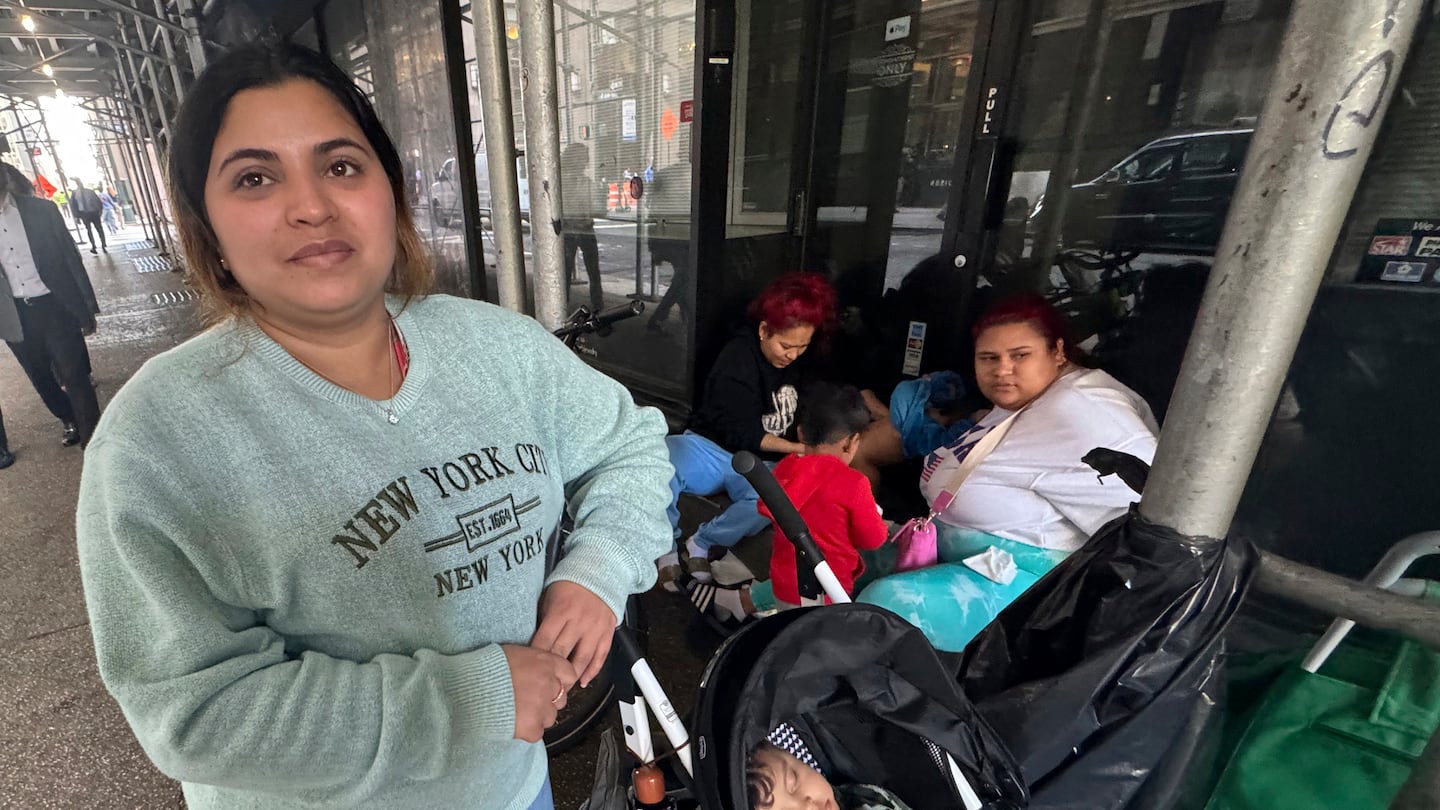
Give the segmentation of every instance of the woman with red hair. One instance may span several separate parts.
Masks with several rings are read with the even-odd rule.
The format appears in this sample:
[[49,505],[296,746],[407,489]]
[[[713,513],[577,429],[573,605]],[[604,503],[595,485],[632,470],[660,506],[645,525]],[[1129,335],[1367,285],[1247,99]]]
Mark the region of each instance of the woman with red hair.
[[[758,496],[748,483],[730,467],[732,455],[745,449],[770,462],[804,449],[791,435],[798,400],[797,389],[802,355],[831,329],[836,319],[836,297],[833,287],[822,275],[794,271],[775,280],[748,306],[750,324],[723,348],[709,374],[686,433],[667,437],[669,458],[676,471],[671,481],[672,501],[669,513],[675,536],[679,540],[678,497],[683,493],[705,496],[726,492],[732,503],[722,514],[699,527],[686,543],[690,572],[701,582],[710,581],[709,556],[768,526],[768,520],[757,512]],[[661,581],[668,586],[678,573],[678,555],[673,553],[660,559]]]
[[1058,311],[1040,295],[1028,294],[1002,300],[983,314],[974,325],[976,384],[994,408],[967,432],[927,456],[919,484],[939,523],[938,542],[942,564],[877,580],[863,591],[858,600],[890,608],[921,628],[938,648],[958,651],[1008,603],[1111,520],[1124,514],[1137,496],[1119,480],[1103,480],[1081,459],[1097,447],[1118,450],[1151,462],[1159,429],[1145,400],[1104,371],[1078,366],[1064,337],[1065,323]]

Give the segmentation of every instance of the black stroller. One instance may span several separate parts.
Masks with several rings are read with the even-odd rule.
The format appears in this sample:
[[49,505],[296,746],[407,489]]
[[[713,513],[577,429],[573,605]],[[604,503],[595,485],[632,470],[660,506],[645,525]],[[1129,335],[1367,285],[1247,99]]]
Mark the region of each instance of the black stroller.
[[[727,640],[710,660],[700,686],[692,733],[688,732],[627,631],[619,630],[613,662],[627,750],[643,763],[656,759],[648,722],[651,710],[677,753],[667,803],[656,806],[698,807],[704,810],[745,810],[747,753],[782,721],[811,741],[810,751],[830,782],[881,783],[914,810],[1021,810],[1029,801],[1016,764],[999,738],[965,697],[952,673],[919,630],[882,608],[850,604],[796,510],[763,464],[745,452],[736,456],[735,467],[750,480],[796,548],[805,607],[755,621]],[[587,810],[617,810],[638,806],[625,787],[618,756],[602,747],[595,790]],[[823,592],[836,604],[820,609]]]

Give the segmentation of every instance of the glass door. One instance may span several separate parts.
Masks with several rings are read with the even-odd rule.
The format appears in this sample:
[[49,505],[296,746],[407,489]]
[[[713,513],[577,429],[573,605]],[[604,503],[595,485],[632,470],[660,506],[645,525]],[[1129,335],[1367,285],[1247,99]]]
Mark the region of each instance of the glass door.
[[819,55],[810,136],[812,147],[801,191],[807,198],[808,220],[802,224],[806,267],[828,270],[851,300],[861,300],[895,287],[917,264],[941,251],[957,164],[958,142],[969,90],[981,20],[980,0],[857,0],[829,4],[818,40]]
[[827,272],[849,303],[862,303],[896,287],[918,263],[947,251],[962,218],[950,216],[970,159],[965,131],[982,114],[977,60],[984,58],[997,3],[987,0],[738,0],[735,4],[734,70],[730,120],[729,191],[725,212],[726,236],[745,261]]
[[[697,154],[697,380],[740,316],[746,302],[768,281],[788,269],[823,272],[836,283],[847,318],[844,333],[856,346],[836,345],[836,359],[865,351],[845,372],[856,381],[884,387],[903,376],[954,362],[970,286],[986,230],[998,234],[1003,199],[993,201],[1003,97],[1009,84],[993,77],[1014,73],[1015,47],[997,47],[998,22],[1017,15],[1031,3],[990,0],[709,0],[702,15],[699,91],[702,99]],[[925,298],[927,333],[917,344],[925,369],[906,353],[912,342],[907,334],[876,336],[875,313],[884,308],[904,333],[911,317],[881,300],[899,287],[898,297]]]
[[[977,135],[1000,135],[998,89],[985,98],[985,62],[994,61],[1001,72],[1013,69],[1014,51],[994,48],[998,1],[985,0],[736,0],[728,191],[724,274],[762,281],[785,269],[821,271],[834,281],[852,320],[846,329],[857,345],[837,347],[837,353],[865,352],[856,381],[884,388],[899,378],[952,363],[971,281],[966,259],[956,260],[972,241],[961,234],[990,224],[969,210],[990,210],[990,166],[976,170],[976,160],[993,162],[993,150],[977,149]],[[925,299],[925,312],[887,305],[889,322],[877,322],[880,300],[899,287],[898,299]],[[923,325],[924,335],[910,335],[912,318]]]

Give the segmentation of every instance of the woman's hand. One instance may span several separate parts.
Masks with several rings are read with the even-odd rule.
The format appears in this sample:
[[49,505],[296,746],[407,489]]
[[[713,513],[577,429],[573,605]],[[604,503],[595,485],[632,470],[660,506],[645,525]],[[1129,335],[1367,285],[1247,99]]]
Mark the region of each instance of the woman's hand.
[[587,687],[599,673],[607,658],[617,623],[616,615],[603,600],[585,587],[569,581],[559,580],[547,587],[542,596],[539,609],[540,622],[530,646],[536,649],[547,651],[569,660],[578,676],[581,687]]
[[790,441],[772,434],[765,434],[761,440],[760,447],[762,451],[771,453],[804,455],[805,447],[802,443]]
[[883,402],[878,397],[874,392],[869,389],[865,389],[860,392],[864,403],[871,416],[872,420],[884,419],[888,420],[890,415],[890,408]]
[[515,713],[515,738],[531,743],[540,742],[546,729],[555,724],[559,710],[565,706],[567,693],[576,681],[575,667],[563,657],[543,650],[517,645],[502,645],[510,672],[514,695]]

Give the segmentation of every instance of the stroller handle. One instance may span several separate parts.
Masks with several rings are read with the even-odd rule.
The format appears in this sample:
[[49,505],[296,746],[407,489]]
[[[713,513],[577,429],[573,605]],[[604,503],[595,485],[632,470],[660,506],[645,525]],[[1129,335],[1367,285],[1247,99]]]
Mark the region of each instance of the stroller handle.
[[772,514],[779,529],[796,549],[796,571],[802,574],[801,593],[805,595],[803,572],[812,571],[820,586],[834,604],[850,603],[851,599],[836,577],[801,516],[768,467],[749,451],[740,451],[732,457],[732,468],[750,483]]
[[622,624],[616,629],[611,652],[616,692],[621,707],[628,747],[644,761],[653,757],[654,750],[648,727],[648,716],[644,707],[647,703],[675,751],[682,766],[688,774],[693,774],[693,760],[689,745],[689,733],[645,658],[631,629]]

